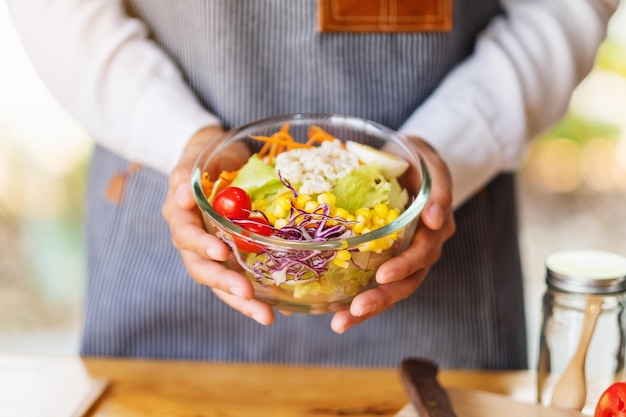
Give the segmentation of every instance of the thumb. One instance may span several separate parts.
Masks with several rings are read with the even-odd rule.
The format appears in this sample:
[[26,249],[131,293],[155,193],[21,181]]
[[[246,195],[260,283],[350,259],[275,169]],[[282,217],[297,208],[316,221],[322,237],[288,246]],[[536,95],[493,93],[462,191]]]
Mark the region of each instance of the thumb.
[[195,206],[195,202],[190,181],[193,167],[198,156],[203,149],[213,140],[223,133],[222,128],[217,126],[209,126],[198,131],[190,140],[184,150],[177,164],[172,170],[169,177],[169,187],[178,206],[183,209],[189,209]]

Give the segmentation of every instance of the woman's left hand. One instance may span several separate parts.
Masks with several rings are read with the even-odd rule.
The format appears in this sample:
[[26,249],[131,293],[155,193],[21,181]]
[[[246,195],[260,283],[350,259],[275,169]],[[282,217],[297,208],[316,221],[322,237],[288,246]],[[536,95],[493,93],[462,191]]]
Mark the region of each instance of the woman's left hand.
[[446,164],[426,142],[418,138],[410,138],[426,161],[432,180],[432,186],[429,200],[420,217],[420,222],[410,245],[402,254],[384,263],[377,271],[376,278],[379,286],[356,296],[348,309],[336,312],[331,322],[331,328],[338,333],[342,333],[351,327],[379,314],[392,307],[395,303],[408,297],[418,289],[426,276],[431,266],[439,260],[444,243],[453,235],[456,229],[453,213],[451,176]]

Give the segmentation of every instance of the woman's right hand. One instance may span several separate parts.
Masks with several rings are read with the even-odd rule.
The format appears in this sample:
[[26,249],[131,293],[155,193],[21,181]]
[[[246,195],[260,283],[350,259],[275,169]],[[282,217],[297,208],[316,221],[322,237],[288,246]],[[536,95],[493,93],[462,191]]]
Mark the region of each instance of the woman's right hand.
[[[223,133],[222,129],[213,125],[197,132],[188,143],[177,165],[172,171],[169,178],[169,190],[162,208],[162,213],[171,231],[174,246],[178,249],[183,262],[189,274],[196,282],[210,287],[218,297],[234,309],[264,325],[268,325],[274,321],[274,314],[271,306],[254,298],[254,291],[251,283],[244,276],[225,267],[221,262],[229,257],[229,248],[217,237],[210,234],[205,230],[201,213],[195,202],[191,187],[191,177],[193,166],[200,153]],[[245,153],[235,153],[232,158],[246,158]],[[222,167],[214,167],[220,172]],[[226,163],[225,159],[220,161]]]

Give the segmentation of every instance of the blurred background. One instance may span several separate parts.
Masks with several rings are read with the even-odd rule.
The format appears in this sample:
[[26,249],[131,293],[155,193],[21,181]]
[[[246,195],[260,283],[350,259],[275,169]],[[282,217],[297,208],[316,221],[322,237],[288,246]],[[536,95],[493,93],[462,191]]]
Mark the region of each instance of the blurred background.
[[[4,0],[0,0],[0,353],[75,354],[78,350],[86,271],[81,224],[83,211],[82,199],[88,158],[92,148],[90,137],[51,98],[29,65],[9,21]],[[544,258],[557,250],[586,248],[607,250],[626,256],[626,5],[623,1],[620,9],[612,19],[608,36],[598,54],[596,67],[575,92],[567,115],[552,129],[532,143],[519,176],[521,244],[526,282],[530,363],[534,366],[539,328],[540,301],[544,286]]]

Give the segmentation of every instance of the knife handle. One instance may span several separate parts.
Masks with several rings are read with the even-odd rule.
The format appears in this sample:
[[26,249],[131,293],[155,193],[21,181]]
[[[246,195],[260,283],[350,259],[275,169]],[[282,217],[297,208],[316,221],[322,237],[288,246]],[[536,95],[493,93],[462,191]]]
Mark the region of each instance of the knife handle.
[[405,358],[400,365],[400,373],[404,388],[411,402],[415,407],[418,413],[419,417],[456,417],[452,404],[445,390],[439,383],[437,379],[438,366],[430,360],[419,358]]

